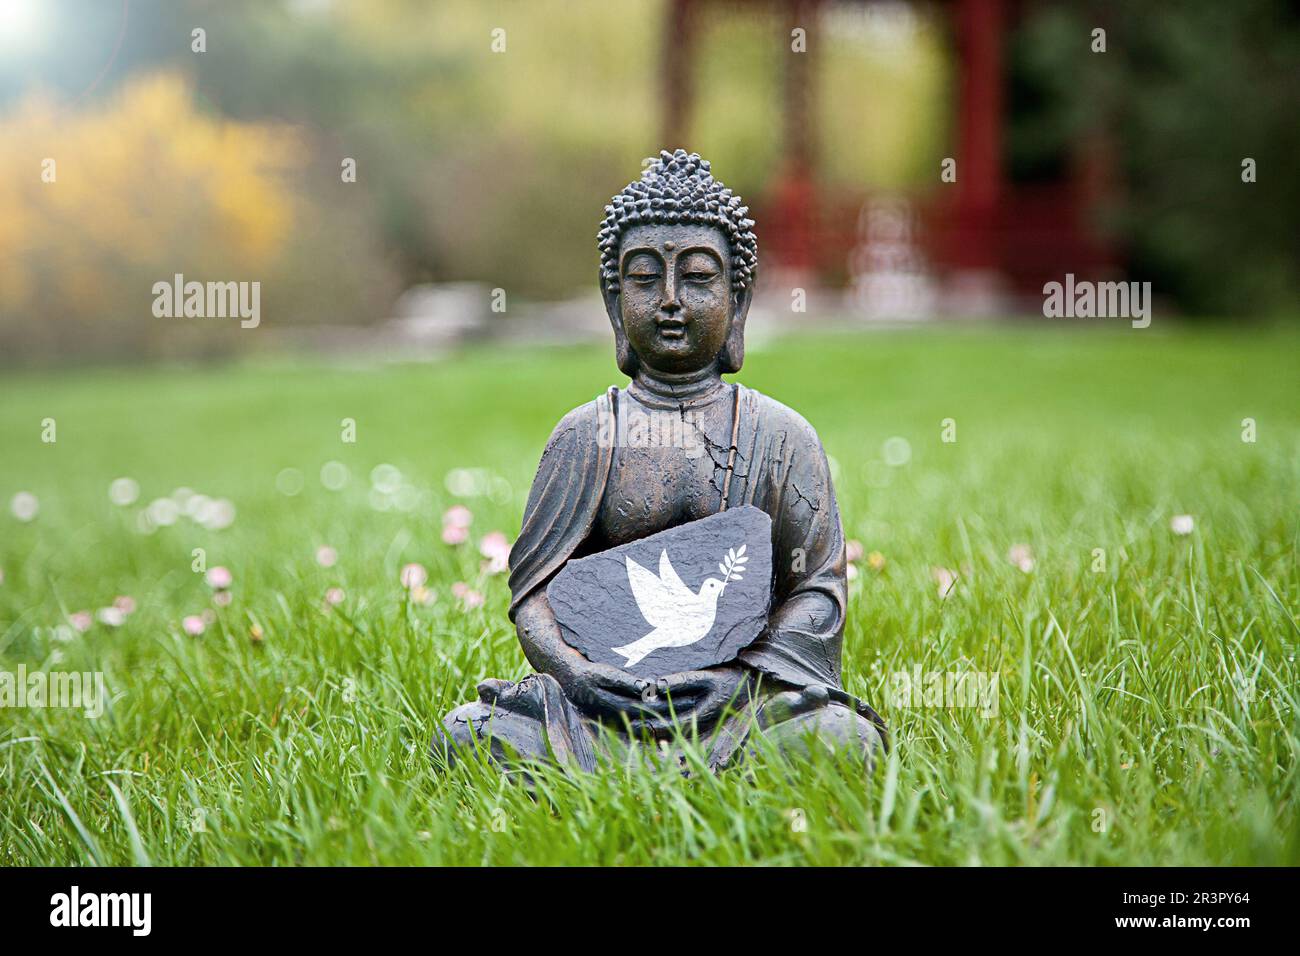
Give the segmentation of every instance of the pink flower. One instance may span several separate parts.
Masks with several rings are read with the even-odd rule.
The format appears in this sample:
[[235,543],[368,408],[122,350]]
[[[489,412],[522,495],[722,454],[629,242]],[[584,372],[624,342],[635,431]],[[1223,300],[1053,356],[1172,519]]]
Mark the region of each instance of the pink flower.
[[504,534],[498,531],[493,531],[484,536],[480,543],[480,552],[489,559],[484,568],[488,574],[498,574],[507,571],[511,547],[510,543]]
[[223,566],[214,566],[207,571],[205,575],[205,581],[212,588],[218,590],[228,589],[233,584],[233,577],[230,571]]
[[338,555],[336,550],[332,547],[323,545],[318,548],[315,553],[315,559],[318,564],[323,567],[333,567],[337,562]]
[[93,625],[93,618],[89,611],[81,610],[71,614],[68,619],[70,624],[79,632],[85,632]]
[[938,596],[942,599],[948,598],[954,591],[958,578],[957,572],[950,569],[936,566],[932,568],[932,573],[938,586]]
[[851,539],[846,542],[846,560],[851,564],[855,563],[861,560],[864,553],[864,549],[862,543],[855,539]]
[[455,505],[447,510],[443,516],[443,520],[444,528],[449,527],[467,528],[472,524],[473,518],[472,512],[466,507],[462,505]]
[[129,596],[118,596],[114,599],[113,606],[119,610],[125,615],[133,613],[137,606],[135,600]]
[[508,557],[511,546],[505,535],[499,531],[492,531],[485,535],[480,543],[480,553],[489,558],[502,557]]
[[465,592],[461,599],[463,605],[466,610],[477,608],[482,606],[484,602],[484,598],[482,594],[476,590],[470,589]]
[[1015,544],[1010,549],[1008,555],[1008,559],[1011,563],[1019,568],[1023,573],[1029,573],[1033,571],[1035,564],[1033,556],[1030,548],[1027,544]]
[[442,541],[447,544],[452,545],[459,545],[465,543],[468,539],[468,529],[464,527],[452,525],[445,525],[442,531]]
[[200,616],[194,615],[188,615],[182,619],[182,627],[185,632],[192,636],[199,636],[205,631],[206,627],[204,620]]
[[462,581],[456,581],[451,587],[452,594],[456,597],[463,599],[466,594],[470,591],[469,585]]
[[855,580],[859,575],[858,567],[854,564],[851,563],[846,566],[846,580],[851,581]]
[[213,594],[213,603],[220,607],[226,607],[231,604],[233,597],[230,591],[223,590],[217,591]]
[[325,594],[325,600],[327,604],[332,606],[337,605],[343,602],[345,598],[345,591],[341,588],[335,587],[327,590]]
[[428,579],[427,571],[423,566],[417,563],[409,563],[402,568],[400,574],[400,582],[407,590],[423,586]]

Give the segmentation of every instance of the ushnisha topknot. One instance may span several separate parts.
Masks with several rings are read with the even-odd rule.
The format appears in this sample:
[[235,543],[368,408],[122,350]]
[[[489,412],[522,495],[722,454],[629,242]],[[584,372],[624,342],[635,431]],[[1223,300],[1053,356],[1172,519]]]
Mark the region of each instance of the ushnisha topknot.
[[597,237],[601,260],[601,278],[607,292],[617,294],[620,288],[618,256],[622,234],[628,227],[639,224],[669,224],[682,223],[717,227],[727,236],[732,257],[732,289],[738,293],[754,281],[757,265],[757,242],[753,231],[754,221],[745,217],[749,210],[739,197],[712,176],[710,163],[697,154],[678,149],[672,152],[662,150],[658,159],[648,160],[640,180],[632,182],[610,201]]

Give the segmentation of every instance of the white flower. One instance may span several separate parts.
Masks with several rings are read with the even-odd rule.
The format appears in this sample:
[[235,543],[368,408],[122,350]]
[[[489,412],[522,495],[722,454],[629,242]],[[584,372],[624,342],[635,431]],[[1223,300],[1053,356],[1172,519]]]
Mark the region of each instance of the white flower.
[[1181,536],[1185,536],[1191,534],[1194,529],[1194,520],[1192,515],[1186,514],[1179,514],[1172,517],[1170,523],[1170,527],[1174,534]]
[[882,448],[882,454],[886,464],[892,467],[900,467],[909,463],[912,456],[910,445],[906,438],[899,436],[893,436],[885,441]]
[[180,508],[172,498],[159,498],[151,502],[146,509],[146,513],[150,521],[154,526],[165,527],[175,523],[181,512]]
[[134,479],[127,477],[121,477],[113,481],[110,485],[108,495],[111,502],[119,506],[127,506],[132,504],[139,498],[139,485]]
[[208,519],[212,512],[213,502],[209,496],[191,491],[187,489],[177,489],[173,494],[173,499],[189,518],[202,524]]
[[322,464],[319,477],[322,486],[331,491],[341,491],[347,486],[350,480],[350,473],[346,465],[340,462],[332,460]]
[[36,496],[30,492],[20,491],[12,498],[10,507],[12,513],[17,520],[24,522],[30,522],[36,517],[39,511],[39,502]]
[[211,503],[211,509],[202,523],[210,530],[221,530],[231,525],[235,521],[236,512],[233,503],[226,499],[218,499]]
[[372,486],[375,490],[391,495],[402,485],[402,476],[400,470],[390,464],[384,463],[374,467],[370,475]]
[[115,606],[99,608],[96,614],[97,619],[102,623],[111,627],[119,627],[125,622],[126,615],[121,609]]
[[282,470],[277,474],[275,481],[276,488],[281,494],[291,497],[295,496],[303,490],[304,480],[302,473],[298,469],[290,467]]

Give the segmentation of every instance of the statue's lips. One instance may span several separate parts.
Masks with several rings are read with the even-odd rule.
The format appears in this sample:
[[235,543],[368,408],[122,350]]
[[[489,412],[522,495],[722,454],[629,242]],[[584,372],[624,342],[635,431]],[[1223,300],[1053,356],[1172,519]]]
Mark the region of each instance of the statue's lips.
[[679,319],[659,319],[656,324],[661,337],[668,339],[680,339],[685,338],[686,332],[686,323]]

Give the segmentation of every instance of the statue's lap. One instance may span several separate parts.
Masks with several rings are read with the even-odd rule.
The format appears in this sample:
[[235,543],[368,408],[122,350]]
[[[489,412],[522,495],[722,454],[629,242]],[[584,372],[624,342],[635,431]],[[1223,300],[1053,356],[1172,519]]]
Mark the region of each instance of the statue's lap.
[[[544,685],[540,693],[518,695],[533,701],[483,699],[462,705],[448,714],[434,743],[434,756],[452,764],[459,760],[485,758],[504,768],[524,762],[560,763],[590,772],[610,763],[624,763],[633,754],[655,753],[657,763],[667,753],[685,762],[671,742],[675,732],[689,737],[694,732],[705,745],[709,770],[723,770],[740,762],[758,743],[759,734],[783,753],[805,754],[817,744],[861,753],[870,765],[882,748],[881,737],[872,722],[847,705],[828,700],[815,690],[767,692],[711,727],[699,728],[680,721],[667,733],[656,738],[634,739],[611,721],[601,721],[584,715],[574,704],[556,695],[558,687],[549,675],[535,674],[515,685],[492,680],[493,693],[509,692],[533,681]],[[549,692],[545,705],[537,702]]]

